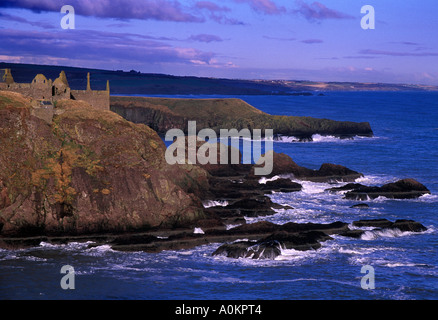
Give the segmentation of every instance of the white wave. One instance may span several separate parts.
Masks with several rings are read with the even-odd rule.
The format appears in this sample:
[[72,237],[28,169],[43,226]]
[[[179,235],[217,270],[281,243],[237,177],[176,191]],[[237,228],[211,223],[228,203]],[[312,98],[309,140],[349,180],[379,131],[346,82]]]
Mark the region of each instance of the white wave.
[[42,241],[42,243],[41,241],[39,245],[40,247],[49,248],[55,248],[59,247],[59,245],[55,245],[47,242]]
[[408,232],[402,231],[398,229],[383,229],[381,230],[372,230],[366,231],[361,235],[361,239],[364,240],[374,240],[380,238],[396,237],[400,237],[415,234],[412,232]]
[[101,246],[92,247],[88,249],[87,250],[91,252],[97,252],[101,253],[110,252],[115,252],[111,247],[110,245],[99,245]]
[[266,184],[268,182],[277,180],[281,177],[278,175],[276,175],[270,178],[263,177],[260,179],[259,179],[258,183],[261,184]]
[[30,261],[41,262],[48,261],[48,259],[40,257],[29,255],[23,255],[19,258],[25,259],[23,260]]
[[421,196],[417,199],[424,202],[438,202],[438,195],[434,194],[425,194]]
[[294,142],[300,142],[300,139],[296,137],[292,136],[278,136],[274,138],[274,141],[277,142],[291,143]]
[[281,175],[276,175],[270,178],[263,177],[260,179],[258,181],[259,184],[266,184],[267,182],[274,181],[280,179],[288,179],[292,180],[295,178],[293,174],[279,174]]
[[324,193],[326,189],[333,187],[334,186],[328,183],[321,183],[306,181],[300,181],[300,182],[302,186],[303,187],[301,192],[308,194],[317,194]]
[[200,228],[196,227],[196,229],[195,227],[193,233],[196,234],[204,234],[204,231]]
[[323,136],[319,134],[313,134],[312,137],[313,142],[344,142],[350,140],[354,140],[352,139],[341,139],[338,137],[327,135]]
[[191,255],[195,252],[192,250],[184,250],[177,252],[181,255]]
[[377,203],[382,203],[390,201],[405,202],[413,202],[430,203],[434,203],[438,202],[438,195],[432,194],[426,194],[417,198],[407,199],[398,199],[390,198],[383,196],[378,196],[377,198],[371,199],[368,195],[367,197],[364,201],[372,202]]
[[371,186],[376,185],[381,185],[398,181],[399,179],[396,177],[385,175],[376,175],[368,174],[356,179],[354,183],[358,183]]
[[92,241],[80,242],[70,242],[66,244],[54,244],[47,242],[42,241],[41,243],[40,241],[39,247],[41,247],[49,249],[54,249],[73,250],[79,250],[88,248],[89,245],[94,243],[96,243]]
[[424,266],[424,264],[407,263],[395,262],[393,263],[387,263],[382,265],[382,266],[391,267],[389,268],[400,267],[411,267],[420,266]]
[[311,141],[301,140],[294,136],[290,136],[278,135],[274,137],[273,141],[281,143],[349,143],[361,141],[366,141],[370,140],[381,139],[381,137],[376,137],[354,136],[350,138],[342,138],[331,135],[327,135],[313,134]]
[[205,209],[206,208],[217,206],[227,206],[229,204],[228,201],[224,200],[205,200],[207,201],[203,201],[203,205]]
[[243,224],[242,223],[240,224],[227,224],[225,225],[226,229],[226,230],[230,230],[231,229],[239,226]]
[[313,251],[301,251],[293,249],[287,249],[280,246],[280,250],[281,254],[275,258],[275,260],[280,261],[296,261],[305,259],[311,257],[313,253]]

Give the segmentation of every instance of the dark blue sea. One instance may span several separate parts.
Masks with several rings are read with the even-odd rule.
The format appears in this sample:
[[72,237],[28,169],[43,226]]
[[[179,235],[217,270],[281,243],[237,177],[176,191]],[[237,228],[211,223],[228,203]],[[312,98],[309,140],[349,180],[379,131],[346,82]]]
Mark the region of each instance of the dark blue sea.
[[[273,145],[275,151],[288,154],[300,165],[316,169],[324,162],[341,164],[366,175],[357,182],[368,185],[379,185],[405,178],[413,178],[424,184],[433,193],[414,200],[389,200],[381,197],[368,202],[370,209],[354,209],[349,207],[358,202],[343,199],[341,194],[331,194],[325,191],[331,184],[304,182],[302,191],[288,194],[277,193],[272,195],[274,201],[292,206],[293,210],[279,210],[275,215],[262,218],[276,223],[297,222],[350,222],[361,219],[385,218],[394,221],[398,219],[414,219],[429,229],[421,233],[399,232],[367,232],[360,240],[335,235],[333,240],[323,242],[320,249],[313,251],[284,250],[277,260],[230,259],[210,255],[220,244],[207,245],[188,250],[162,252],[157,254],[138,252],[128,253],[112,251],[109,246],[88,248],[89,243],[72,243],[64,245],[41,244],[37,247],[19,250],[0,250],[0,299],[181,299],[185,300],[210,299],[244,300],[251,299],[278,300],[325,299],[438,299],[438,93],[390,92],[329,92],[322,96],[239,96],[245,101],[269,114],[305,116],[370,123],[375,135],[371,138],[358,137],[344,141],[334,137],[313,136],[313,142],[298,142],[292,137],[284,137]],[[71,265],[75,271],[75,289],[63,290],[59,284],[63,276],[60,272],[63,265]],[[366,290],[361,287],[361,268],[366,265],[373,266],[375,273],[375,288]],[[255,222],[260,218],[248,218],[247,223]],[[185,96],[191,98],[212,96]]]

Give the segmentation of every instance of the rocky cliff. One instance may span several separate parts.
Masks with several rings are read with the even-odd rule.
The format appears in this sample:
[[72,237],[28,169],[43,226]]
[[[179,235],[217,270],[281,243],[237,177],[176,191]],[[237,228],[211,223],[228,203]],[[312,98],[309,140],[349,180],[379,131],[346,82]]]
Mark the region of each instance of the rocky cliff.
[[259,110],[240,99],[183,99],[132,97],[126,97],[112,96],[110,109],[126,119],[135,123],[144,123],[155,130],[163,136],[169,128],[178,128],[187,132],[188,121],[196,121],[197,129],[210,128],[219,133],[219,129],[230,129],[235,128],[239,130],[246,128],[253,129],[273,129],[275,135],[293,136],[305,140],[311,140],[313,134],[330,135],[345,138],[356,136],[372,136],[373,133],[369,123],[365,122],[360,123],[345,121],[338,121],[326,119],[320,119],[309,117],[287,116],[270,115]]
[[165,145],[156,133],[145,125],[132,123],[112,112],[93,110],[86,102],[64,100],[57,103],[51,122],[35,112],[35,102],[16,93],[0,91],[0,234],[6,236],[26,236],[42,234],[81,234],[95,232],[113,232],[144,229],[157,226],[173,226],[202,218],[204,214],[201,201],[192,193],[208,184],[206,171],[189,165],[179,166],[169,166],[164,159]]

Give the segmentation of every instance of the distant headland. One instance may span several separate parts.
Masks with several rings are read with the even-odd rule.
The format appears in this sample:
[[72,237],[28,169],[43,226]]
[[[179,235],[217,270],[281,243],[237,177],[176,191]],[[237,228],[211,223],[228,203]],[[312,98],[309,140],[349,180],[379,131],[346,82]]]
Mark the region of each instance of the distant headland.
[[431,86],[411,84],[368,83],[350,82],[329,82],[286,80],[253,80],[213,78],[189,76],[177,76],[161,74],[143,73],[133,70],[128,71],[118,70],[105,70],[58,66],[8,63],[0,62],[0,69],[12,69],[15,82],[28,83],[39,73],[54,79],[64,70],[68,77],[70,86],[74,90],[83,90],[87,73],[93,74],[93,85],[101,90],[105,89],[106,83],[109,79],[111,86],[111,94],[115,95],[132,94],[159,94],[170,95],[174,94],[237,95],[316,95],[322,92],[339,91],[438,91],[438,86]]

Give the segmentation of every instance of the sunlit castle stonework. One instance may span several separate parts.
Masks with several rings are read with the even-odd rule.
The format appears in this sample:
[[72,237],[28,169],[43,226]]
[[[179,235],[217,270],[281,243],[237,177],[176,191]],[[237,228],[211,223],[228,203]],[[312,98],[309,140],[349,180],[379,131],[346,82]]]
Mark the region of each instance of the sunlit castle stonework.
[[72,90],[69,85],[67,78],[64,71],[61,71],[59,77],[54,80],[48,79],[42,74],[37,74],[34,78],[31,83],[16,83],[13,78],[11,69],[0,69],[0,90],[5,90],[17,92],[36,100],[40,100],[42,105],[51,104],[63,99],[82,100],[88,103],[94,108],[101,110],[110,110],[110,94],[109,81],[107,81],[106,90],[92,90],[90,83],[90,73],[87,74],[87,85],[86,90]]

